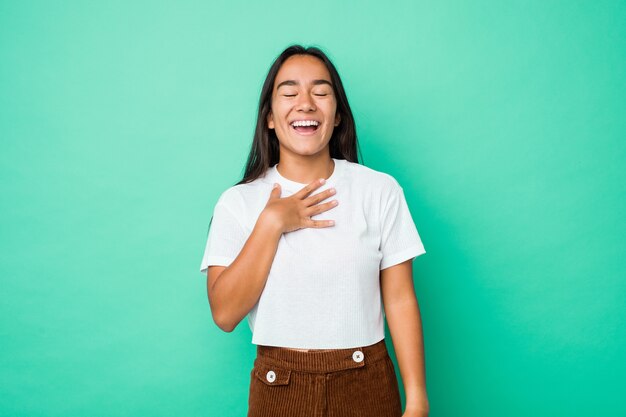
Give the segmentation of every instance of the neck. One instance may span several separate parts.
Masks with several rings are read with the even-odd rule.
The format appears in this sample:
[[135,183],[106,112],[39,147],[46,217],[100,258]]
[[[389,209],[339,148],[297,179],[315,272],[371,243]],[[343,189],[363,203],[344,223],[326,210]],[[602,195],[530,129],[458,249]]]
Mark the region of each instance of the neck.
[[283,154],[280,158],[280,162],[276,165],[276,169],[279,171],[280,175],[290,180],[304,184],[308,184],[320,178],[328,179],[333,174],[335,167],[335,163],[331,157],[327,154],[318,156],[287,156]]

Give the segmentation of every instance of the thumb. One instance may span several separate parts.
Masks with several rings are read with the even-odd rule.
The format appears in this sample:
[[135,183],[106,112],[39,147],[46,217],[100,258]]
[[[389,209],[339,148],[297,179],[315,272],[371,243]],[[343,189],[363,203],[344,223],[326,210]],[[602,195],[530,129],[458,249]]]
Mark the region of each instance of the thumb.
[[270,199],[280,197],[281,193],[281,188],[279,183],[274,183],[273,187],[270,194]]

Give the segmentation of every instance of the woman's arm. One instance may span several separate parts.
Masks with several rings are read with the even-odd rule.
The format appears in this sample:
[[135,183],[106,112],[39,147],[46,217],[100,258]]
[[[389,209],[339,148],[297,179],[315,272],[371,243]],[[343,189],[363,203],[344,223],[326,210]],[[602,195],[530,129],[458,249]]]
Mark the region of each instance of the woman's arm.
[[426,389],[424,345],[420,313],[413,286],[412,259],[382,270],[380,275],[381,287],[385,313],[397,358],[406,396],[405,416],[427,416],[429,412],[429,406]]
[[282,234],[304,228],[320,228],[332,226],[332,220],[312,220],[311,216],[327,211],[335,207],[332,201],[320,203],[324,200],[334,194],[334,187],[310,196],[311,193],[323,185],[324,179],[313,181],[289,197],[281,198],[281,186],[273,188],[266,206],[259,216],[253,229],[239,253],[229,266],[209,266],[207,274],[207,289],[212,315],[215,322],[221,329],[228,332],[232,331],[254,306],[260,297],[266,283]]
[[253,307],[260,297],[270,271],[282,232],[275,222],[267,221],[262,213],[256,223],[254,228],[237,257],[228,267],[222,266],[209,266],[207,274],[207,290],[213,318],[218,327],[227,332],[231,332]]

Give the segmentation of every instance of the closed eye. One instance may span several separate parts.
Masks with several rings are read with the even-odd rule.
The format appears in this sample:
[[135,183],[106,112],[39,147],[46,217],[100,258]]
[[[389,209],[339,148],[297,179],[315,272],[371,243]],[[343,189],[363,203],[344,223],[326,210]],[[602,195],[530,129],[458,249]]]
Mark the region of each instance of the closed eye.
[[[297,95],[295,94],[291,94],[289,95],[287,94],[282,95],[285,97],[294,97]],[[328,96],[328,94],[313,94],[316,96]]]

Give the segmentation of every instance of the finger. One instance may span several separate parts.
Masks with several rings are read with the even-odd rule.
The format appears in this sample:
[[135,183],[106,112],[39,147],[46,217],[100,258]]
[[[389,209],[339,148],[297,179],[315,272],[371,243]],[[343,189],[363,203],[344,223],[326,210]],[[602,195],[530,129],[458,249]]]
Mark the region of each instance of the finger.
[[325,179],[321,178],[319,179],[314,181],[310,183],[304,187],[296,193],[294,195],[301,199],[305,198],[306,197],[325,183]]
[[331,209],[338,205],[338,200],[333,200],[328,202],[312,206],[306,209],[305,213],[309,217],[320,213]]
[[307,225],[307,227],[314,228],[322,228],[334,226],[334,220],[310,220]]
[[279,198],[281,195],[281,187],[279,183],[274,183],[272,190],[271,190],[269,199],[271,200],[272,199]]
[[305,204],[307,207],[312,206],[330,197],[336,193],[336,190],[333,188],[329,188],[329,189],[308,197],[304,200]]

